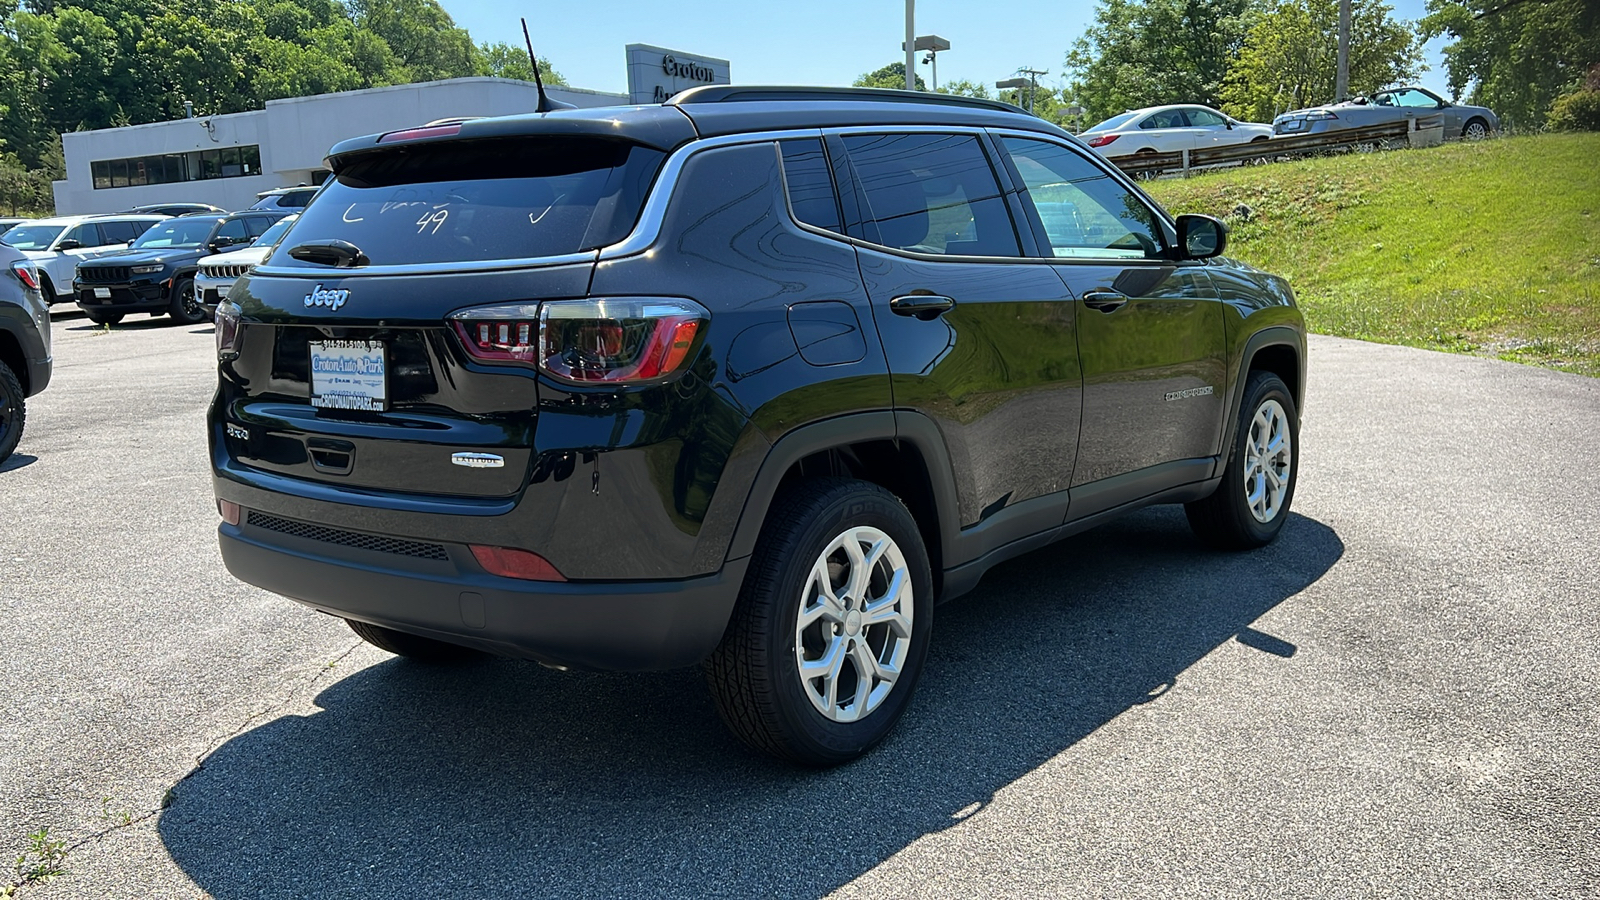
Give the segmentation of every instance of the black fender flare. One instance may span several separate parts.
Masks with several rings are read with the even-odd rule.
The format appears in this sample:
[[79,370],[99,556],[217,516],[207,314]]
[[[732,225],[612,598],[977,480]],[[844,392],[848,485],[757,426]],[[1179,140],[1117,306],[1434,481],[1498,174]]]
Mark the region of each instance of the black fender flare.
[[748,493],[725,558],[729,561],[751,555],[768,511],[785,474],[800,460],[825,450],[872,441],[890,441],[910,444],[925,464],[940,543],[937,560],[950,560],[959,530],[959,507],[949,456],[937,426],[923,414],[912,411],[882,410],[847,414],[810,423],[791,430],[774,443],[764,458]]
[[1274,346],[1286,346],[1295,352],[1298,369],[1297,383],[1292,389],[1297,420],[1302,414],[1307,363],[1306,342],[1302,332],[1289,325],[1273,325],[1257,331],[1248,338],[1241,352],[1229,399],[1224,444],[1215,474],[1220,474],[1231,458],[1237,423],[1252,361],[1261,350]]

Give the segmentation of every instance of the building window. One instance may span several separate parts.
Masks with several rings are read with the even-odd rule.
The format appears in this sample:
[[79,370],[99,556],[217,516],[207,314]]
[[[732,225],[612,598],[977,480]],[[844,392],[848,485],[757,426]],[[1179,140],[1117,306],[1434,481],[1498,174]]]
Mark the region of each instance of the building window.
[[99,189],[186,182],[196,180],[261,175],[259,145],[247,145],[186,153],[92,161],[91,168],[93,189]]

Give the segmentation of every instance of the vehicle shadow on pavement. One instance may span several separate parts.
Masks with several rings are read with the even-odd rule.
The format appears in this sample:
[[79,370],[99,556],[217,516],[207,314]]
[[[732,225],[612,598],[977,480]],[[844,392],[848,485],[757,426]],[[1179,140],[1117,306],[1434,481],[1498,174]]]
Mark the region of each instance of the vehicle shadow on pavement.
[[822,896],[927,834],[949,828],[1002,790],[1125,711],[1165,693],[1185,669],[1231,638],[1289,661],[1296,647],[1248,626],[1322,577],[1345,551],[1337,535],[1322,523],[1296,515],[1273,546],[1248,554],[1211,553],[1192,539],[1178,507],[1145,510],[993,570],[973,594],[936,609],[937,627],[918,697],[894,734],[866,758],[832,771],[796,770],[748,752],[722,728],[696,669],[650,674],[562,674],[521,662],[491,660],[445,669],[391,659],[336,682],[316,698],[319,714],[282,717],[232,738],[178,785],[158,827],[169,853],[198,886],[218,897],[573,896]]
[[32,455],[20,453],[14,453],[12,456],[0,463],[0,473],[3,473],[20,469],[25,467],[37,461],[37,457]]

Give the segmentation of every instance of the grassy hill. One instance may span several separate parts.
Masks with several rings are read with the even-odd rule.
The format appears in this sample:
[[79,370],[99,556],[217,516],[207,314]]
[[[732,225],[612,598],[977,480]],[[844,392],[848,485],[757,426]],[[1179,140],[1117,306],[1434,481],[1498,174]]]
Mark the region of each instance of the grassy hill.
[[1454,144],[1436,148],[1358,154],[1225,170],[1188,179],[1168,179],[1147,183],[1149,192],[1173,212],[1219,215],[1232,226],[1229,254],[1291,279],[1312,330],[1321,333],[1435,349],[1486,354],[1600,377],[1600,134],[1554,134]]

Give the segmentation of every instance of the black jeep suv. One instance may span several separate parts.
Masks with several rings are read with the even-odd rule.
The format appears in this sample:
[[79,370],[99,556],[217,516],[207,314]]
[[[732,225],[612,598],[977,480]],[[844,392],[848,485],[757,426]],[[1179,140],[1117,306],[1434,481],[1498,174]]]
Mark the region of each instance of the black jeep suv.
[[4,464],[18,446],[25,424],[27,398],[45,389],[52,376],[51,328],[47,302],[41,292],[41,276],[34,262],[21,251],[0,243],[0,464]]
[[401,655],[438,660],[478,651],[569,667],[643,670],[702,663],[724,721],[750,745],[795,761],[826,765],[855,757],[883,737],[909,703],[929,644],[935,603],[971,590],[988,567],[1145,504],[1182,502],[1199,537],[1219,547],[1252,548],[1272,540],[1289,515],[1305,362],[1304,324],[1285,281],[1222,257],[1226,232],[1214,218],[1169,215],[1068,133],[1005,104],[920,93],[713,86],[690,90],[659,106],[565,111],[437,125],[343,141],[328,156],[333,177],[263,264],[240,279],[218,311],[219,390],[209,416],[222,555],[235,576],[346,620],[364,640]]
[[222,215],[190,214],[162,221],[143,233],[129,248],[84,261],[78,265],[72,288],[78,305],[94,323],[116,324],[129,312],[146,312],[154,316],[169,315],[177,324],[194,325],[210,319],[195,290],[194,279],[200,259],[213,254],[243,249],[290,212],[261,210]]

